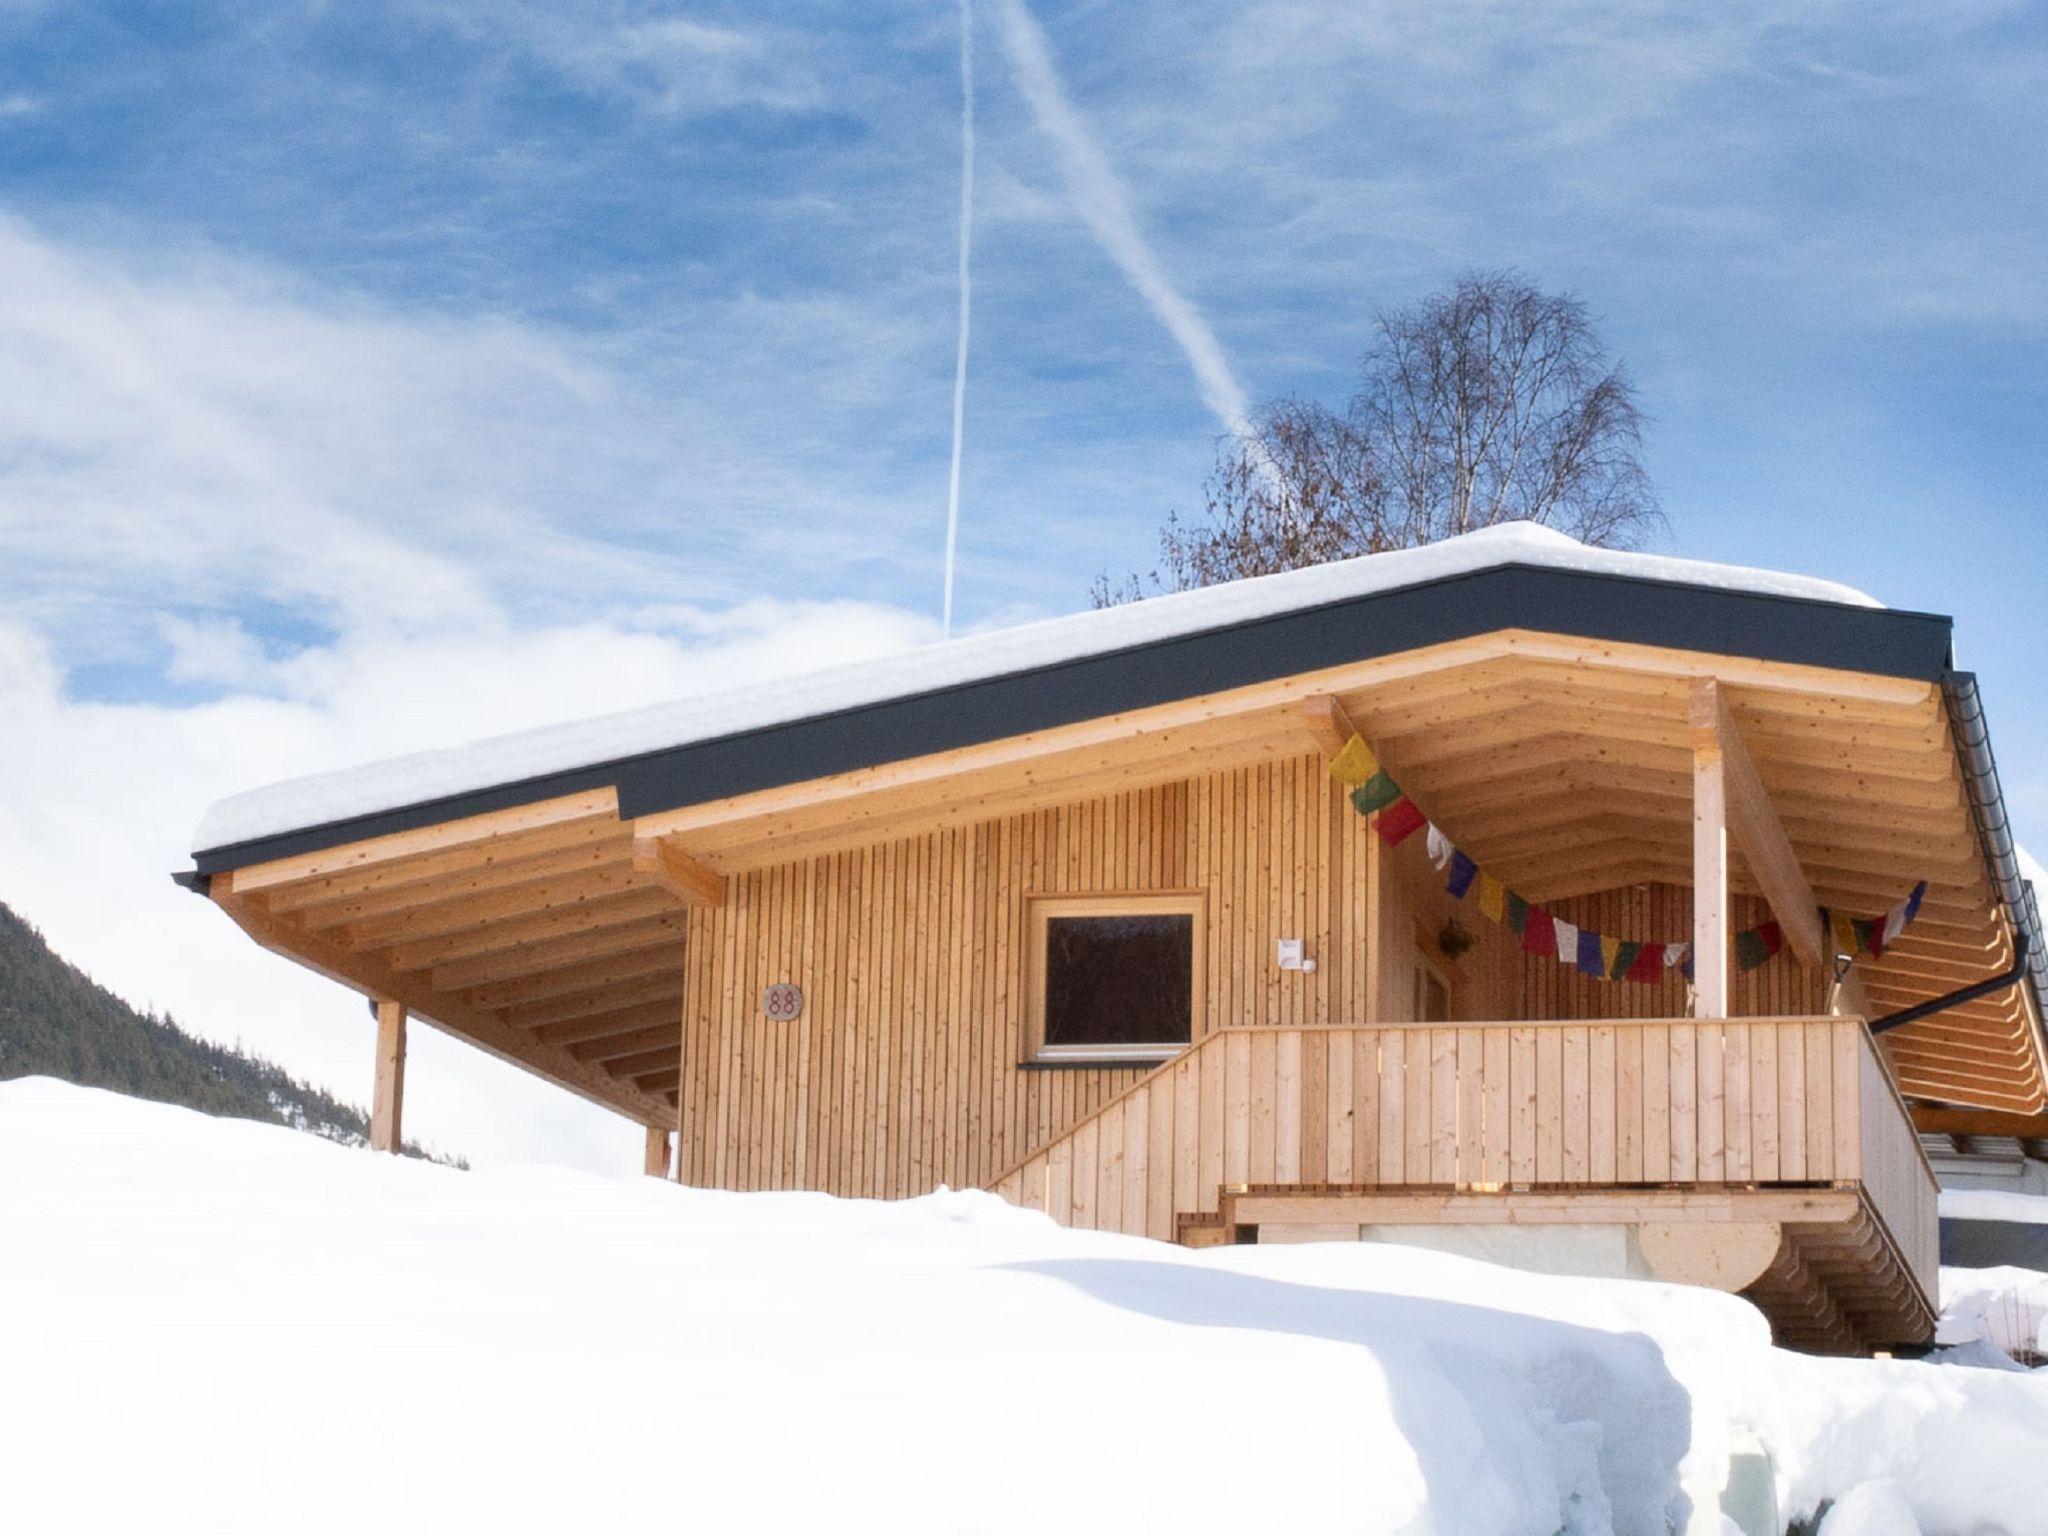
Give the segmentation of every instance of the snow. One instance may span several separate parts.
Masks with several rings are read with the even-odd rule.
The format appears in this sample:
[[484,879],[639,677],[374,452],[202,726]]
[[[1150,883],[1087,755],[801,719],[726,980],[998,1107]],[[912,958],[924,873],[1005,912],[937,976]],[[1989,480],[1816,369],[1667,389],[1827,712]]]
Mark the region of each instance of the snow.
[[1373,593],[1405,588],[1496,566],[1529,565],[1872,607],[1875,600],[1846,586],[1813,578],[1680,558],[1594,548],[1538,524],[1516,523],[1484,529],[1433,545],[1363,557],[970,636],[885,659],[820,671],[770,688],[697,698],[374,763],[244,792],[212,805],[195,833],[194,848],[204,851],[542,775],[1139,646]]
[[1818,1536],[1921,1536],[1910,1503],[1895,1479],[1877,1478],[1861,1484],[1834,1505],[1821,1525]]
[[1942,1218],[2034,1224],[2048,1224],[2048,1198],[1995,1190],[1950,1188],[1940,1191],[1939,1210]]
[[1349,1529],[1470,1536],[1725,1530],[1712,1498],[1743,1446],[1767,1450],[1784,1519],[1837,1500],[1828,1533],[2039,1533],[2041,1455],[2048,1450],[2048,1377],[1903,1362],[1811,1360],[1771,1349],[1761,1318],[1740,1299],[1664,1285],[1540,1276],[1388,1244],[1188,1249],[1062,1228],[973,1191],[884,1204],[805,1194],[728,1194],[531,1167],[465,1172],[348,1149],[288,1131],[31,1079],[0,1085],[0,1513],[13,1530],[612,1531],[654,1522],[708,1530],[1232,1531]]
[[[1949,1358],[1966,1358],[1961,1351],[1984,1346],[2007,1359],[2018,1353],[2048,1354],[2048,1273],[2012,1266],[1965,1268],[1944,1266],[1941,1275],[1943,1309],[1937,1342],[1954,1348]],[[1940,1214],[1945,1221],[1966,1220],[2048,1225],[2048,1198],[1998,1190],[1944,1189],[1940,1195]]]

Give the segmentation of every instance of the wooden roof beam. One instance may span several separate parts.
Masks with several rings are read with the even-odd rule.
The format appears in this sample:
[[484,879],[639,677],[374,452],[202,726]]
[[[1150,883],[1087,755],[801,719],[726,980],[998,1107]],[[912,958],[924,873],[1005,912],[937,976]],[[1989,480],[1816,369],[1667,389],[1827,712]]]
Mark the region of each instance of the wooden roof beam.
[[1326,760],[1333,760],[1342,752],[1353,736],[1360,734],[1340,699],[1335,694],[1315,694],[1302,700],[1300,715],[1302,726]]
[[633,845],[633,866],[635,871],[670,893],[686,906],[720,907],[725,902],[725,879],[685,852],[673,839],[655,835],[637,835]]
[[686,914],[671,908],[655,917],[626,920],[617,925],[522,943],[508,949],[438,965],[431,971],[432,987],[439,992],[464,992],[519,978],[540,977],[582,962],[644,950],[669,936],[675,943],[675,963],[679,971],[682,963],[682,942],[686,933]]
[[1740,850],[1782,930],[1788,946],[1802,963],[1819,969],[1825,965],[1825,939],[1820,926],[1817,901],[1734,722],[1718,679],[1698,678],[1691,686],[1690,721],[1695,750],[1719,751],[1728,834]]
[[[664,1030],[667,1037],[680,1038],[682,1023],[682,1000],[678,994],[673,998],[616,1009],[603,1015],[544,1026],[532,1031],[535,1038],[547,1045],[566,1047],[577,1060],[604,1060],[603,1046],[621,1037],[650,1029]],[[587,1043],[593,1046],[591,1050],[584,1049]]]

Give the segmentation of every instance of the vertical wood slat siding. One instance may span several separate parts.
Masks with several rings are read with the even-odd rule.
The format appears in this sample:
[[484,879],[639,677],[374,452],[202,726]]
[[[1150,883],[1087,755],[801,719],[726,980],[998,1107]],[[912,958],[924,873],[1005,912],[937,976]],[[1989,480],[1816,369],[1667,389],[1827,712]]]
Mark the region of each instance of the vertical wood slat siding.
[[[1689,1012],[1683,972],[1671,970],[1657,983],[1613,982],[1589,976],[1554,958],[1517,953],[1519,1016],[1536,1019],[1674,1018]],[[1640,942],[1678,941],[1691,937],[1692,901],[1689,889],[1663,884],[1647,884],[1548,903],[1555,914],[1581,928]],[[1818,971],[1801,966],[1786,952],[1754,972],[1731,968],[1730,1014],[1742,1017],[1809,1016],[1824,1011],[1828,984]],[[1770,918],[1769,906],[1758,897],[1732,895],[1729,918],[1734,929],[1749,928]]]
[[[682,1018],[679,1180],[739,1189],[810,1188],[848,1196],[918,1195],[941,1183],[977,1187],[1105,1105],[1142,1077],[1140,1069],[1027,1070],[1023,962],[1030,897],[1197,889],[1205,895],[1206,963],[1197,1029],[1365,1016],[1365,837],[1317,754],[1283,760],[732,876],[724,906],[691,910]],[[1328,1068],[1323,1059],[1261,1057],[1259,1115],[1313,1127],[1317,1159],[1327,1138]],[[785,980],[805,988],[805,1010],[795,1022],[769,1022],[759,1011],[763,989]],[[1277,937],[1303,937],[1316,971],[1280,973],[1272,959]],[[1221,1101],[1216,1102],[1218,1141],[1196,1144],[1196,1160],[1223,1160]],[[1122,1153],[1151,1167],[1157,1131]],[[1271,1178],[1275,1141],[1260,1144],[1260,1176]]]
[[1861,1030],[1847,1040],[1841,1076],[1855,1078],[1853,1100],[1858,1107],[1855,1143],[1860,1178],[1879,1217],[1927,1299],[1939,1297],[1939,1239],[1938,1184],[1900,1098],[1878,1056],[1874,1041]]
[[[1701,1059],[1795,1055],[1812,1095],[1802,1116],[1803,1162],[1798,1175],[1740,1182],[1863,1183],[1924,1285],[1931,1284],[1937,1248],[1933,1183],[1908,1120],[1861,1024],[1852,1019],[1805,1019],[1355,1027],[1246,1026],[1215,1035],[1005,1175],[997,1192],[1068,1223],[1172,1240],[1178,1217],[1214,1213],[1222,1185],[1313,1182],[1292,1171],[1349,1158],[1351,1185],[1453,1187],[1520,1185],[1587,1188],[1637,1183],[1719,1184],[1702,1172],[1702,1146],[1715,1145],[1724,1172],[1730,1134],[1749,1149],[1777,1144],[1777,1097],[1750,1097],[1736,1124],[1724,1096],[1700,1090]],[[1334,1103],[1326,1087],[1321,1116],[1298,1114],[1291,1062],[1348,1058],[1350,1103]],[[1116,1191],[1091,1207],[1058,1195],[1069,1160],[1075,1185]],[[1191,1153],[1152,1152],[1134,1172],[1135,1148],[1181,1148]],[[1143,1118],[1144,1136],[1129,1133],[1133,1115]]]

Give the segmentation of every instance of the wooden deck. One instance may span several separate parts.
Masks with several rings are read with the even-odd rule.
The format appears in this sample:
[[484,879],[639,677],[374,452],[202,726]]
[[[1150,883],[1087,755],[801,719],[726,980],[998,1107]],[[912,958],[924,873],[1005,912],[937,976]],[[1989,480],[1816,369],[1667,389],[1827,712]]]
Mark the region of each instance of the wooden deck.
[[1216,1032],[1032,1154],[991,1186],[1005,1197],[1074,1226],[1175,1240],[1240,1240],[1262,1223],[1323,1228],[1328,1236],[1378,1225],[1558,1221],[1627,1226],[1669,1277],[1740,1288],[1767,1312],[1784,1342],[1836,1350],[1918,1342],[1931,1336],[1938,1265],[1936,1186],[1900,1099],[1860,1021],[1834,1018],[1238,1027]]

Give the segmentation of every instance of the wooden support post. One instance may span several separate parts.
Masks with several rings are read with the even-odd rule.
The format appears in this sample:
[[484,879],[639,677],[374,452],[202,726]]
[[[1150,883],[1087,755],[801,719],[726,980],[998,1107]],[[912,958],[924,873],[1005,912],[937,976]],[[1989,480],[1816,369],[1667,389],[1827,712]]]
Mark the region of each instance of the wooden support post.
[[[1725,762],[1719,730],[1711,722],[1702,728],[1696,714],[1693,724],[1693,887],[1694,905],[1693,954],[1695,970],[1694,1014],[1701,1019],[1722,1019],[1728,1016],[1729,991],[1728,870],[1728,837]],[[1701,696],[1696,684],[1693,702],[1697,705]]]
[[407,1014],[404,1004],[381,999],[376,1002],[377,1036],[370,1144],[374,1151],[398,1153],[404,1144],[402,1127],[406,1042]]
[[[1385,891],[1383,849],[1382,840],[1375,835],[1361,838],[1365,851],[1366,875],[1365,883],[1366,931],[1365,937],[1366,1003],[1366,1021],[1376,1023],[1390,1017],[1384,993],[1386,985],[1383,934],[1385,918]],[[1396,1007],[1392,1015],[1398,1019],[1403,1011]]]
[[644,1170],[647,1176],[665,1179],[670,1178],[671,1133],[665,1128],[657,1126],[647,1126],[646,1131]]

